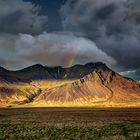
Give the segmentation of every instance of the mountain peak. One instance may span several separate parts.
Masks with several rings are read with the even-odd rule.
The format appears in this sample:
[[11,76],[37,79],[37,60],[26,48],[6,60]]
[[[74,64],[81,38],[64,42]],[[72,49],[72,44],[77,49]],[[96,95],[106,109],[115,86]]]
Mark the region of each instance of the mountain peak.
[[30,66],[23,69],[19,70],[20,71],[28,69],[35,69],[42,68],[46,68],[42,65],[40,64],[36,64],[31,66]]
[[101,62],[93,63],[91,62],[84,65],[82,65],[78,64],[68,68],[64,68],[60,66],[51,67],[40,65],[42,64],[36,64],[28,67],[21,70],[13,71],[9,71],[1,67],[0,68],[0,78],[1,78],[9,82],[25,82],[35,80],[43,80],[41,79],[47,80],[51,80],[49,79],[56,80],[62,80],[66,79],[66,80],[78,79],[82,78],[87,75],[95,71],[103,78],[106,79],[107,76],[111,71],[113,75],[114,74],[116,73],[114,72],[103,63]]
[[86,63],[85,66],[94,66],[92,65],[96,66],[94,65],[99,66],[106,65],[102,62],[98,62],[94,63],[92,62],[88,62],[90,63]]
[[0,87],[0,95],[1,97],[0,102],[4,104],[4,106],[10,105],[15,106],[25,105],[40,106],[50,106],[48,105],[57,106],[95,106],[119,106],[140,106],[140,83],[130,80],[116,73],[109,68],[103,63],[88,63],[84,65],[75,65],[69,68],[55,67],[46,67],[39,64],[34,65],[19,71],[0,72],[0,79],[2,87]]

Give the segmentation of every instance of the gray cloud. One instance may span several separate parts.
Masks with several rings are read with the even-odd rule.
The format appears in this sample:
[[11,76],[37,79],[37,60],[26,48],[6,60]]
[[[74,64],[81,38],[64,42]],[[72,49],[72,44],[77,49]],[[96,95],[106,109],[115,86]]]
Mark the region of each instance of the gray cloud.
[[127,69],[136,69],[140,68],[140,62],[139,64],[140,57],[140,53],[139,55],[140,49],[140,11],[139,9],[140,5],[140,1],[138,0],[84,0],[71,0],[61,7],[60,13],[62,17],[62,19],[63,29],[66,31],[70,31],[76,34],[80,32],[83,36],[88,38],[96,42],[97,46],[102,50],[117,60],[119,65],[120,65]]
[[47,18],[48,17],[39,15],[38,10],[39,12],[39,7],[38,7],[34,5],[30,2],[25,2],[22,0],[1,0],[0,3],[0,32],[11,33],[15,33],[13,34],[19,33],[23,33],[38,34],[45,30],[47,26]]
[[125,76],[128,77],[134,77],[132,78],[138,81],[140,81],[140,69],[136,69],[138,70],[133,70],[129,71],[128,69],[128,71],[124,71],[120,72],[120,74]]
[[16,63],[22,59],[18,58],[17,57],[17,53],[15,43],[17,39],[17,35],[6,34],[4,33],[0,33],[0,66],[3,66],[9,69],[16,67],[19,65],[20,66],[22,66],[23,62],[22,64],[22,60],[20,64],[18,63]]
[[[91,61],[95,62],[102,61],[110,65],[118,64],[114,68],[118,67],[125,72],[130,71],[137,71],[128,74],[136,79],[140,78],[138,75],[140,75],[139,68],[140,70],[140,62],[139,64],[140,56],[139,54],[140,50],[140,1],[138,0],[69,0],[62,6],[60,10],[60,14],[62,19],[63,31],[56,32],[52,29],[48,30],[48,20],[47,16],[44,16],[39,13],[41,7],[35,6],[32,2],[28,2],[23,0],[0,0],[0,65],[10,69],[22,68],[35,63],[39,63],[51,65],[58,65],[67,66],[70,59],[75,58],[74,63],[85,63]],[[53,30],[54,33],[41,33],[47,31]],[[57,24],[57,19],[53,26]],[[52,15],[49,13],[49,17]]]
[[[45,33],[38,35],[34,36],[27,34],[20,34],[16,36],[6,35],[2,35],[2,37],[0,37],[0,46],[5,46],[0,48],[0,56],[7,62],[5,66],[8,68],[22,68],[32,64],[39,63],[46,65],[53,66],[58,65],[65,66],[69,66],[70,62],[74,59],[73,64],[77,63],[81,64],[89,62],[96,62],[101,61],[109,65],[110,66],[116,64],[116,62],[113,58],[109,56],[104,52],[97,48],[96,44],[93,42],[87,39],[80,37],[78,37],[71,35],[51,33]],[[6,38],[2,39],[3,36],[7,36]],[[3,56],[3,54],[7,54],[7,56]],[[8,50],[8,55],[7,53]]]

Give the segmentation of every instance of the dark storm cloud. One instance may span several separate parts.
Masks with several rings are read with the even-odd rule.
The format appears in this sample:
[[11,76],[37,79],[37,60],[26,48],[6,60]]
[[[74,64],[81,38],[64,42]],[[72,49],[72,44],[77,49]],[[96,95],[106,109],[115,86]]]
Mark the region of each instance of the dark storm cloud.
[[83,64],[89,62],[96,62],[101,61],[105,63],[110,66],[116,64],[116,61],[98,48],[94,42],[87,39],[81,37],[77,37],[71,34],[67,35],[65,34],[51,33],[42,33],[42,34],[34,36],[27,34],[9,35],[11,34],[0,34],[0,60],[3,60],[1,64],[5,67],[9,69],[18,69],[26,67],[26,66],[34,64],[39,63],[46,65],[53,66],[59,65],[64,66],[69,66],[69,64],[73,59],[74,63],[72,64],[80,63],[78,64]]
[[110,65],[115,65],[114,68],[121,68],[122,72],[126,73],[133,77],[133,76],[138,78],[140,66],[139,59],[140,61],[140,9],[140,0],[58,0],[52,1],[46,0],[0,0],[0,65],[7,67],[5,68],[13,69],[22,68],[35,63],[41,63],[47,65],[59,65],[66,66],[68,61],[68,56],[70,57],[74,48],[79,48],[75,59],[75,63],[85,63],[91,61],[95,62],[102,61]]
[[133,70],[120,72],[120,74],[125,76],[128,77],[134,77],[132,78],[140,82],[140,69],[137,70]]
[[62,5],[63,4],[64,4],[66,0],[25,0],[23,1],[31,2],[36,5],[39,5],[40,9],[39,7],[39,12],[40,14],[46,16],[46,14],[49,20],[48,21],[48,26],[47,31],[51,31],[49,32],[55,31],[62,30],[61,18],[60,18],[58,10],[59,10]]
[[[81,64],[89,62],[94,62],[101,61],[105,63],[110,66],[116,64],[116,60],[114,59],[98,48],[94,42],[90,40],[83,37],[78,37],[74,35],[69,33],[60,31],[60,33],[45,33],[46,27],[46,21],[48,24],[47,16],[40,13],[40,7],[36,5],[36,7],[32,2],[20,0],[2,0],[0,3],[0,58],[2,66],[3,66],[9,69],[17,69],[21,68],[37,63],[41,63],[41,64],[54,66],[55,65],[68,66],[68,63],[74,58],[74,64],[79,63]],[[57,22],[54,23],[57,24]],[[44,33],[41,32],[44,31]]]
[[60,11],[62,18],[63,29],[67,31],[71,31],[77,34],[77,32],[81,32],[84,36],[90,39],[95,41],[98,47],[117,60],[119,65],[120,65],[128,69],[140,68],[140,62],[139,64],[140,56],[140,16],[140,1],[138,0],[70,0],[64,5],[63,5]]
[[6,65],[6,61],[2,59],[0,59],[0,66],[5,65]]
[[[20,60],[20,58],[17,58],[17,53],[15,43],[17,39],[17,35],[15,35],[4,33],[0,33],[0,66],[3,66],[7,68],[17,67],[19,64],[19,63],[16,62]],[[20,64],[21,66],[22,64],[22,63]]]
[[11,33],[15,33],[13,34],[19,33],[23,33],[38,34],[45,30],[47,26],[47,17],[45,16],[41,16],[38,14],[39,8],[38,6],[33,5],[33,3],[29,2],[25,2],[21,0],[1,0],[0,3],[0,32]]
[[98,19],[103,19],[101,20],[109,18],[113,12],[114,12],[116,7],[114,6],[116,5],[110,4],[108,5],[103,6],[101,9],[100,9],[96,11],[95,17]]

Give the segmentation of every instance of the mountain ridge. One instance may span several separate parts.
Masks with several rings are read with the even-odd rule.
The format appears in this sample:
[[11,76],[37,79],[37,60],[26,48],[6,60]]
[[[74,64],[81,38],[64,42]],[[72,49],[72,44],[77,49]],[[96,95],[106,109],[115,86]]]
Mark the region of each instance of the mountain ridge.
[[62,79],[62,80],[66,79],[65,76],[69,70],[69,77],[66,78],[71,79],[78,79],[85,76],[86,75],[93,71],[94,69],[103,65],[106,65],[98,61],[98,63],[88,63],[84,65],[80,65],[78,64],[73,66],[69,68],[64,68],[60,66],[51,67],[40,65],[42,64],[36,64],[20,70],[12,71],[5,69],[1,67],[0,70],[0,78],[1,78],[9,82],[31,82],[33,80],[42,80],[42,79],[46,80],[50,79],[55,80]]
[[[37,100],[37,104],[41,104],[40,101],[48,101],[47,105],[52,104],[58,104],[54,102],[58,102],[60,106],[68,102],[72,104],[75,102],[81,106],[82,106],[82,104],[92,105],[93,103],[98,105],[99,103],[102,104],[106,104],[111,105],[110,103],[112,102],[116,104],[116,105],[121,103],[125,104],[127,100],[128,105],[132,103],[139,104],[140,98],[140,83],[133,81],[134,80],[126,81],[129,79],[123,77],[108,69],[106,69],[106,74],[104,73],[105,69],[102,71],[104,69],[98,69],[88,75],[85,76],[85,77],[75,81],[73,83],[69,83],[65,85],[58,87],[58,89],[54,88],[49,90],[50,91],[45,93],[38,99]],[[130,89],[134,88],[136,93],[135,93]],[[117,81],[115,77],[118,77]],[[119,78],[121,81],[118,81]],[[79,99],[79,95],[81,95],[80,97]],[[128,87],[126,86],[129,85]],[[60,95],[58,94],[61,93]],[[59,97],[59,101],[58,100]]]
[[[74,107],[83,106],[88,106],[117,107],[140,107],[140,83],[133,80],[129,78],[121,76],[121,75],[113,71],[103,63],[90,63],[83,65],[76,65],[71,68],[70,78],[60,77],[64,76],[60,70],[68,70],[61,67],[55,67],[51,68],[45,67],[41,65],[35,65],[16,72],[20,73],[28,74],[29,78],[33,76],[38,76],[37,74],[41,75],[38,80],[36,78],[26,82],[21,80],[14,82],[5,82],[4,80],[0,82],[0,105],[4,107],[8,106],[17,107],[34,107],[61,106],[65,107],[76,106]],[[47,77],[43,79],[41,76],[44,76],[45,74],[50,75],[50,79]],[[44,75],[44,70],[48,69]],[[85,74],[81,75],[82,71]],[[79,73],[77,75],[77,69]],[[1,73],[0,76],[1,79]]]

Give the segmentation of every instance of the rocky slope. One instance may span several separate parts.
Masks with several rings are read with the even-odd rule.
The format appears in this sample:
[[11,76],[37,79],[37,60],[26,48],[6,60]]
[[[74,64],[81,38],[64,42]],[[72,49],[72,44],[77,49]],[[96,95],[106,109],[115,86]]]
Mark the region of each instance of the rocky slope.
[[34,102],[34,105],[47,105],[54,106],[52,105],[65,106],[116,106],[126,107],[131,106],[140,106],[140,83],[136,82],[131,79],[126,78],[112,71],[107,67],[103,65],[97,68],[91,73],[78,80],[74,81],[71,83],[67,83],[58,87],[51,88],[48,90],[44,91],[44,93],[39,96]]
[[[42,78],[38,79],[34,78],[30,82],[26,83],[20,79],[22,83],[17,82],[13,83],[6,81],[7,79],[3,76],[1,79],[5,79],[3,81],[1,80],[0,89],[0,104],[3,106],[15,106],[22,107],[27,106],[25,107],[36,106],[85,106],[116,107],[140,107],[140,83],[128,78],[126,78],[116,73],[110,69],[104,64],[100,63],[94,64],[90,63],[84,66],[80,65],[73,66],[73,70],[72,68],[69,79],[65,79],[61,71],[64,68],[60,68],[59,73],[57,72],[58,67],[52,71],[47,70],[46,75],[47,77],[43,76],[45,75],[43,69],[47,69],[46,67],[40,66],[39,67],[43,67],[39,70],[38,70]],[[30,67],[20,71],[28,74],[33,71],[34,71],[34,67],[38,67],[38,65]],[[75,71],[80,71],[78,75]],[[26,76],[27,77],[30,75]]]

